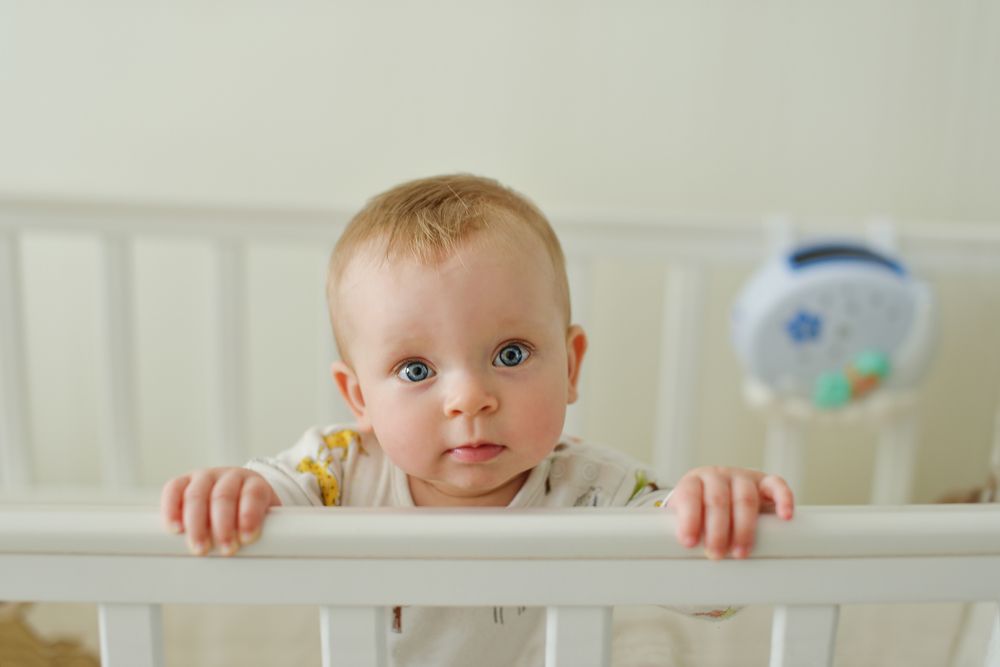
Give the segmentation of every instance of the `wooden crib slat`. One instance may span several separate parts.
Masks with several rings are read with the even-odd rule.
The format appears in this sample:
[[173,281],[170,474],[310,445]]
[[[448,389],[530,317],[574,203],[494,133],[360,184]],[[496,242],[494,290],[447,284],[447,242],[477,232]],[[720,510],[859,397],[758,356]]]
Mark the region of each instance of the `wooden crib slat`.
[[[317,291],[317,312],[322,314],[318,317],[316,377],[317,381],[317,424],[349,423],[353,421],[353,417],[340,395],[339,391],[331,375],[331,362],[339,358],[332,330],[325,288]],[[319,270],[317,274],[317,284],[325,286],[327,274],[327,261],[324,253],[323,261],[319,263]]]
[[340,395],[336,385],[331,375],[331,364],[338,356],[335,343],[328,318],[323,317],[317,335],[317,361],[316,365],[317,373],[316,377],[317,385],[317,404],[316,408],[317,424],[348,423],[352,421],[352,417]]
[[21,299],[21,256],[18,236],[13,233],[0,233],[0,485],[11,491],[23,489],[31,483],[29,434],[27,423],[27,380],[25,365],[25,349],[23,327],[23,309]]
[[128,604],[99,604],[99,613],[101,657],[102,667],[163,667],[162,632],[162,615],[160,605]]
[[212,376],[216,418],[213,456],[217,465],[233,465],[248,459],[245,434],[246,412],[245,408],[246,288],[246,272],[245,249],[241,241],[219,241],[215,247],[215,275],[213,299],[215,368]]
[[673,483],[694,466],[693,435],[697,403],[696,389],[701,346],[701,332],[703,328],[704,266],[695,262],[680,262],[671,266],[667,273],[664,295],[659,378],[658,383],[657,416],[653,457],[654,466],[664,482]]
[[385,667],[387,663],[385,636],[386,620],[385,607],[345,607],[323,606],[320,610],[320,622],[322,653],[322,667],[340,667],[346,665],[361,665],[375,667]]
[[551,606],[547,608],[546,631],[546,650],[545,667],[609,667],[611,663],[611,629],[612,607],[581,607]]
[[839,615],[839,605],[796,605],[794,606],[776,606],[773,617],[770,667],[831,667],[833,663],[834,647]]
[[138,447],[135,423],[135,379],[132,287],[134,280],[132,265],[132,251],[127,236],[107,236],[102,244],[103,268],[100,310],[100,348],[104,404],[102,450],[102,477],[107,486],[118,489],[136,487],[138,478],[137,453]]
[[[588,258],[576,258],[568,260],[567,267],[567,276],[570,292],[572,317],[573,323],[577,323],[586,328],[590,322],[590,313],[593,300],[593,262]],[[568,434],[585,437],[583,417],[586,413],[585,409],[586,391],[582,391],[576,402],[568,406],[564,430]]]

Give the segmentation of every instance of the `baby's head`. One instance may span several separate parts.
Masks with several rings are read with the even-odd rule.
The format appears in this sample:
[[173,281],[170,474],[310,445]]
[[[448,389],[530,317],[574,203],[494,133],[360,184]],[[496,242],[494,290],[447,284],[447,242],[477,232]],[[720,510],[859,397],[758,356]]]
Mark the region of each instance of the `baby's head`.
[[[454,255],[460,246],[471,241],[497,243],[499,250],[517,250],[517,243],[540,242],[546,251],[553,273],[564,323],[568,326],[570,321],[570,303],[564,256],[558,239],[546,218],[529,200],[494,180],[465,174],[425,178],[403,183],[373,198],[353,218],[338,241],[330,259],[327,278],[327,297],[334,334],[340,355],[349,359],[349,347],[345,338],[339,292],[344,274],[361,253],[366,261],[376,260],[379,253],[386,265],[407,259],[426,266],[433,266]],[[527,258],[514,258],[523,264]]]
[[527,199],[491,180],[465,175],[433,177],[402,184],[374,198],[349,224],[331,256],[327,292],[334,332],[342,359],[333,365],[333,376],[362,429],[371,429],[388,457],[407,473],[416,504],[507,504],[529,473],[558,444],[567,404],[573,402],[587,340],[581,328],[570,324],[569,293],[562,250],[547,220]]

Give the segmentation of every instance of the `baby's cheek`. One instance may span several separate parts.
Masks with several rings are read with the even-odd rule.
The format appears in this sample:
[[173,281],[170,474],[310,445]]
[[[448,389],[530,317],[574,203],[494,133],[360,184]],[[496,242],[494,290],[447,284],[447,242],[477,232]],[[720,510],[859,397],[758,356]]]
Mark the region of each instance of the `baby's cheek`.
[[533,440],[546,442],[553,446],[557,443],[564,429],[566,410],[566,403],[560,399],[557,391],[529,398],[523,402],[518,411],[518,418],[522,423],[523,428],[530,433]]
[[415,474],[421,463],[423,452],[415,445],[432,433],[424,422],[422,411],[407,410],[399,405],[393,406],[379,405],[372,407],[372,422],[374,433],[385,453],[393,463],[411,474]]

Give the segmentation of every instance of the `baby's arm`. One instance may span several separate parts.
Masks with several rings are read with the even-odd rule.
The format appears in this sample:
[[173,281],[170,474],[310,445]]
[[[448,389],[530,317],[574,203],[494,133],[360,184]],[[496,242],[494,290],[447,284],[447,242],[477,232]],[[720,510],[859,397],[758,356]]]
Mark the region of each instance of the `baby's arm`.
[[677,539],[686,547],[695,547],[703,536],[706,554],[711,559],[721,559],[729,552],[736,558],[746,558],[753,547],[758,514],[762,511],[773,510],[781,519],[788,520],[792,518],[794,507],[794,495],[783,478],[754,470],[719,467],[704,467],[692,470],[683,476],[670,495],[668,507],[678,512]]
[[186,532],[189,549],[198,556],[208,553],[214,544],[222,554],[229,555],[257,539],[266,513],[270,507],[299,505],[310,506],[339,505],[342,486],[342,462],[347,450],[358,446],[359,436],[355,431],[334,426],[326,429],[312,428],[306,431],[295,445],[273,457],[255,458],[242,468],[230,467],[203,469],[172,479],[164,486],[161,498],[161,515],[168,530],[175,533]]
[[202,469],[174,478],[166,483],[161,493],[161,515],[168,530],[174,533],[186,533],[189,548],[195,555],[206,555],[215,543],[223,555],[232,555],[243,545],[251,544],[259,535],[265,514],[270,507],[281,505],[281,501],[262,475],[244,468],[226,467]]

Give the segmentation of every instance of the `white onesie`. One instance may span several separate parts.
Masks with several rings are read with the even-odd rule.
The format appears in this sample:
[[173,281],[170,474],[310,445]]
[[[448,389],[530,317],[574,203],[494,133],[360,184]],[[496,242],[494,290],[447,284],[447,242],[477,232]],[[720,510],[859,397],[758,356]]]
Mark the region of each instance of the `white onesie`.
[[[398,667],[482,667],[541,666],[544,662],[544,607],[394,607],[387,616],[387,644],[391,665]],[[406,475],[385,456],[374,435],[336,426],[309,429],[293,447],[273,457],[253,459],[246,467],[264,476],[285,506],[414,507]],[[510,503],[509,508],[536,507],[564,508],[578,506],[611,507],[663,505],[670,491],[654,484],[650,468],[610,449],[581,443],[577,439],[564,436],[552,453],[530,472],[527,480]],[[734,613],[732,609],[687,612],[711,618],[724,618]]]

